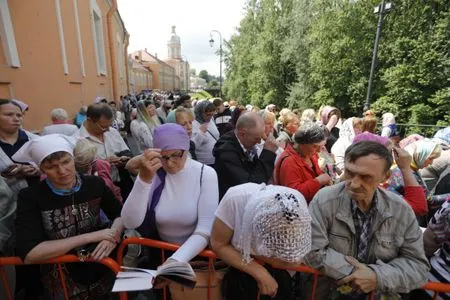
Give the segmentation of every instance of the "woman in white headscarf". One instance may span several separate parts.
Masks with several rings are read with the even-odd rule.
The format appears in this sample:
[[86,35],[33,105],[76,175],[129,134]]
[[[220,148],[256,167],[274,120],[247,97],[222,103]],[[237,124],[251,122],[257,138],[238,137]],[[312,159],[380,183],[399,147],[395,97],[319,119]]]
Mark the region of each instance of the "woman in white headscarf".
[[137,119],[133,120],[130,125],[130,129],[133,137],[136,139],[138,146],[138,150],[139,154],[142,154],[144,150],[153,147],[153,133],[156,127],[157,127],[163,123],[161,119],[156,115],[156,108],[153,101],[147,100],[140,100],[137,104]]
[[[98,260],[109,256],[116,247],[120,239],[123,229],[120,217],[121,205],[101,178],[94,176],[84,176],[76,172],[73,155],[74,139],[63,135],[53,134],[37,138],[26,143],[12,158],[16,161],[36,164],[45,175],[46,179],[37,184],[21,190],[18,197],[16,224],[16,254],[22,258],[25,263],[34,263],[70,253],[77,254],[82,261],[89,257]],[[105,295],[109,292],[112,285],[110,270],[99,264],[85,264],[69,264],[63,267],[63,271],[70,280],[66,281],[70,298],[97,299]],[[57,299],[65,297],[58,279],[58,272],[55,266],[50,265],[42,268],[44,283],[52,297]],[[102,222],[100,215],[101,209],[113,223],[106,224]]]
[[192,131],[193,132],[192,139],[194,141],[195,145],[197,160],[200,162],[210,166],[213,166],[215,162],[215,158],[213,155],[213,150],[214,146],[219,138],[220,138],[220,134],[216,126],[214,121],[212,119],[216,112],[216,106],[211,102],[206,100],[196,104],[194,111],[195,115],[195,119],[192,124],[193,128]]
[[[278,270],[274,268],[294,268],[302,262],[303,258],[311,249],[311,220],[305,199],[298,191],[286,187],[251,183],[247,183],[230,188],[220,203],[216,213],[211,239],[211,245],[216,254],[231,266],[223,281],[224,299],[257,299],[258,290],[261,295],[268,295],[275,299],[292,299],[292,286],[290,274],[284,270]],[[268,264],[265,265],[255,262],[252,257]]]
[[343,124],[340,130],[338,139],[331,149],[331,153],[334,155],[337,169],[343,172],[344,168],[344,158],[346,149],[351,145],[355,136],[361,133],[362,121],[361,119],[352,117],[346,120]]

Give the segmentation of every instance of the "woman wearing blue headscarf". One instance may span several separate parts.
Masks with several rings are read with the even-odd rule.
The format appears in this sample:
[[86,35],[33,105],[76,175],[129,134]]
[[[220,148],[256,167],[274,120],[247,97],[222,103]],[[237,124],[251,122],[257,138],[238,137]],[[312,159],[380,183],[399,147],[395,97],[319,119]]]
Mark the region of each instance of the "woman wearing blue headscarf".
[[[412,159],[411,158],[410,168],[417,181],[421,186],[426,198],[430,195],[426,185],[418,170],[425,168],[431,164],[432,164],[433,160],[439,157],[441,153],[441,146],[429,139],[421,139],[410,144],[404,148],[410,155]],[[392,170],[391,168],[392,173],[387,183],[387,189],[403,196],[405,196],[405,184],[403,178],[403,173],[397,165],[393,165]],[[422,223],[421,225],[425,226],[427,225]],[[428,204],[430,207],[430,202]]]

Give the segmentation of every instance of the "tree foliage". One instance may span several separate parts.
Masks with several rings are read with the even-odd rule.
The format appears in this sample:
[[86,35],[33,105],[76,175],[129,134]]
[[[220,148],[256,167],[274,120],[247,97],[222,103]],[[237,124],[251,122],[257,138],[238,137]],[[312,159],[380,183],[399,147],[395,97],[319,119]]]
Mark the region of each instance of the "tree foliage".
[[[283,107],[299,108],[318,107],[324,104],[334,105],[340,108],[345,116],[360,115],[365,101],[378,15],[373,13],[373,7],[379,4],[380,0],[248,0],[246,8],[246,13],[236,32],[225,45],[226,80],[224,84],[224,92],[228,98],[234,98],[241,102],[262,106],[272,102]],[[372,99],[372,106],[378,114],[389,111],[397,115],[398,122],[448,125],[450,104],[450,38],[450,0],[393,0],[391,9],[385,16],[379,48]]]
[[203,79],[208,83],[210,81],[210,77],[207,71],[205,70],[201,70],[199,73],[199,77]]

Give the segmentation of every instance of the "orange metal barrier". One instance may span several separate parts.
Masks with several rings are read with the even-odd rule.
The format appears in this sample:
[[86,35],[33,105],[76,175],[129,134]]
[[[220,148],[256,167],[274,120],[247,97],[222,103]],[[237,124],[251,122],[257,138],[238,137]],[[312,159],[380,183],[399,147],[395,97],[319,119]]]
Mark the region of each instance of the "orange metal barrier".
[[[118,249],[117,261],[121,266],[123,263],[123,256],[125,247],[131,244],[136,244],[148,247],[161,249],[163,262],[165,259],[164,254],[164,250],[175,251],[181,246],[160,241],[143,238],[132,237],[124,240],[122,242]],[[319,276],[323,276],[324,275],[317,270],[304,265],[296,268],[290,269],[299,272],[313,275],[313,282],[311,300],[314,300]],[[437,300],[439,293],[450,293],[450,284],[447,284],[435,282],[428,282],[422,289],[436,292],[435,293],[433,299]],[[213,251],[209,250],[205,250],[200,253],[199,256],[206,257],[208,258],[208,267],[209,271],[208,282],[208,286],[211,286],[212,282],[212,274],[214,261],[217,257]],[[211,300],[211,291],[208,287],[208,300]],[[372,300],[374,297],[373,291],[368,299]],[[164,297],[166,297],[166,293],[164,293]]]
[[[123,259],[125,247],[131,244],[136,244],[152,248],[156,248],[161,249],[161,255],[162,261],[166,260],[164,250],[172,251],[176,251],[180,246],[174,244],[150,239],[134,237],[129,237],[131,238],[124,239],[120,245],[117,252],[117,261],[120,266],[123,265]],[[212,277],[214,269],[214,262],[217,257],[215,253],[210,250],[204,250],[198,255],[200,256],[208,258],[208,278],[207,299],[210,300],[212,299],[212,293],[211,288],[213,279]],[[164,299],[166,299],[167,295],[166,289],[164,289]]]
[[[59,275],[64,292],[65,299],[69,299],[64,273],[62,268],[62,264],[69,263],[82,263],[79,258],[75,255],[64,255],[55,258],[36,263],[37,264],[57,264],[58,268]],[[14,298],[12,293],[9,287],[9,283],[3,266],[8,265],[24,265],[23,261],[17,257],[0,257],[0,270],[3,281],[7,295],[9,300],[13,300]],[[100,263],[107,267],[116,274],[120,271],[120,267],[117,262],[110,258],[105,258],[99,261],[91,259],[86,259],[85,262],[91,262]],[[126,293],[119,293],[120,300],[127,300],[128,298]]]
[[437,282],[429,282],[421,289],[432,291],[434,291],[434,294],[433,299],[436,300],[438,299],[439,293],[450,293],[450,284],[446,284]]
[[[448,284],[437,282],[429,282],[424,286],[423,285],[422,289],[435,292],[434,293],[433,300],[437,300],[439,296],[439,293],[450,293],[450,284]],[[290,269],[290,270],[294,270],[298,272],[312,274],[314,279],[313,280],[313,285],[311,295],[311,300],[315,300],[315,294],[317,289],[317,285],[318,277],[320,276],[324,276],[317,270],[304,265],[294,269]],[[368,299],[373,300],[374,298],[375,292],[371,292]]]

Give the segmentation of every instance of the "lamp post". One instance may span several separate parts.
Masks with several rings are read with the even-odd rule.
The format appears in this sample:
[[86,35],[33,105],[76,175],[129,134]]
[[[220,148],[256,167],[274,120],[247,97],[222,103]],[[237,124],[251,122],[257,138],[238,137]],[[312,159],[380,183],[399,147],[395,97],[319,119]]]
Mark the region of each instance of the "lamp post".
[[379,13],[379,17],[377,27],[376,35],[374,44],[373,53],[370,72],[368,86],[367,95],[366,100],[364,106],[364,111],[370,110],[370,105],[372,90],[373,78],[377,61],[377,56],[379,41],[381,34],[382,27],[384,14],[391,9],[391,3],[389,2],[386,3],[385,0],[382,0],[381,4],[374,8],[374,13]]
[[213,47],[214,43],[214,39],[213,39],[212,35],[214,32],[218,34],[220,38],[219,52],[220,56],[220,66],[219,85],[219,95],[222,99],[222,37],[220,32],[216,30],[212,30],[210,33],[210,38],[209,42],[211,47]]

